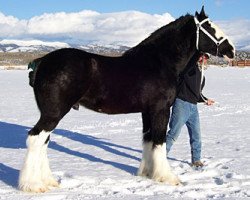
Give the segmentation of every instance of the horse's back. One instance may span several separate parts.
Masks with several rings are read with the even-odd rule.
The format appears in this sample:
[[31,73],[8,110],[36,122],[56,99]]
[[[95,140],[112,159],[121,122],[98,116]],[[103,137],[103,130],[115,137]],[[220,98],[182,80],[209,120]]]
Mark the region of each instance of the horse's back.
[[52,72],[57,71],[57,72],[61,70],[67,70],[67,68],[74,68],[79,67],[80,64],[84,64],[84,60],[85,62],[90,56],[90,54],[89,53],[82,50],[75,49],[71,48],[67,48],[63,49],[60,49],[49,53],[43,57],[41,58],[41,62],[39,66],[38,66],[40,71],[48,71]]
[[[90,70],[93,71],[97,70],[97,68],[101,67],[105,70],[110,69],[114,66],[116,61],[120,59],[116,57],[108,57],[100,55],[87,52],[86,51],[72,48],[66,48],[64,49],[60,49],[52,52],[48,54],[41,58],[41,62],[38,69],[39,73],[43,74],[47,76],[50,74],[59,73],[63,71],[66,72],[68,71],[72,73],[74,72],[81,73],[86,73],[86,70]],[[110,65],[105,69],[104,69],[106,65]]]

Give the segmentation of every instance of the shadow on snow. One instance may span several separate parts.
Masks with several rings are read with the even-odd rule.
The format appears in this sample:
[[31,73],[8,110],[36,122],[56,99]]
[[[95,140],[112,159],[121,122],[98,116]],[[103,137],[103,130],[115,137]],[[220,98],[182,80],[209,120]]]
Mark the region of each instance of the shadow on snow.
[[[80,133],[68,131],[69,130],[55,129],[53,133],[87,145],[95,146],[113,154],[135,160],[139,162],[141,160],[136,157],[126,153],[120,151],[115,148],[141,153],[141,151],[133,148],[120,145],[109,142],[103,141],[103,139],[95,137]],[[0,148],[21,149],[26,148],[25,140],[26,142],[27,132],[32,128],[30,127],[24,126],[10,123],[2,122],[0,120]],[[56,141],[50,141],[49,148],[88,160],[92,162],[97,162],[109,165],[127,172],[131,174],[135,174],[137,170],[135,167],[112,161],[106,160],[100,158],[95,155],[92,155],[72,150],[55,142]],[[15,187],[17,187],[17,183],[19,171],[6,165],[1,162],[0,165],[0,181],[2,181],[8,185]]]
[[0,181],[4,182],[6,184],[15,188],[17,188],[18,184],[18,182],[19,170],[13,168],[6,165],[2,163],[0,163]]

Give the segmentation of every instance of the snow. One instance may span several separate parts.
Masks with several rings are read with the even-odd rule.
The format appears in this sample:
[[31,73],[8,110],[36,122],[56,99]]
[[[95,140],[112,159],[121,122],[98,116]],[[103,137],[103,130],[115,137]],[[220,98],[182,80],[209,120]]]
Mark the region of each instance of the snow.
[[19,46],[23,46],[27,48],[31,46],[39,46],[43,45],[44,46],[48,46],[58,48],[65,48],[70,46],[66,43],[62,42],[47,42],[39,40],[16,40],[8,39],[4,39],[0,41],[1,46],[2,45],[15,44]]
[[169,161],[174,173],[178,175],[182,182],[183,186],[172,186],[162,183],[158,183],[146,178],[135,176],[142,155],[141,133],[142,127],[140,114],[112,115],[99,114],[81,107],[79,111],[71,110],[60,123],[52,135],[48,150],[48,154],[53,175],[60,181],[60,187],[43,194],[24,193],[17,189],[17,182],[19,171],[23,163],[26,150],[25,143],[27,132],[37,121],[39,117],[39,113],[35,103],[32,89],[28,84],[28,70],[0,70],[0,180],[0,199],[39,200],[49,200],[106,199],[113,200],[118,198],[122,200],[137,199],[161,199],[250,199],[250,146],[250,128],[249,124],[250,114],[250,95],[249,91],[250,81],[250,68],[226,68],[210,67],[205,71],[206,79],[206,85],[203,93],[208,97],[212,98],[218,102],[216,105],[209,107],[202,104],[199,105],[203,146],[203,160],[206,166],[201,170],[195,170],[190,167],[190,151],[188,135],[185,127],[169,155]]
[[14,65],[0,65],[0,70],[26,70],[27,69],[27,65],[16,65],[18,66]]

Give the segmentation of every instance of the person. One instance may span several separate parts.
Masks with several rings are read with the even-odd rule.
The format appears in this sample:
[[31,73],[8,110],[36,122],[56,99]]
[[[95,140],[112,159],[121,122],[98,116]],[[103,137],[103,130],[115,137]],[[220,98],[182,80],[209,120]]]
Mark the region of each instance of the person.
[[191,156],[192,166],[197,167],[201,167],[204,165],[201,161],[201,136],[199,115],[197,105],[198,102],[203,102],[207,105],[213,105],[214,101],[205,97],[201,92],[205,84],[205,79],[203,76],[203,72],[202,67],[207,64],[207,61],[211,55],[207,54],[198,54],[192,57],[186,67],[186,68],[179,76],[176,99],[172,107],[172,109],[169,126],[169,130],[166,137],[166,142],[167,154],[170,151],[173,144],[177,139],[180,133],[183,126],[186,125],[188,130],[190,140],[191,152]]

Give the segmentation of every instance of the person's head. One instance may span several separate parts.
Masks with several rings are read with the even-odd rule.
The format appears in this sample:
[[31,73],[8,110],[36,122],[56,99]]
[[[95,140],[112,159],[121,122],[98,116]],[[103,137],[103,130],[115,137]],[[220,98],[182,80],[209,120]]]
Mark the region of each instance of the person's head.
[[210,58],[210,54],[206,53],[202,53],[199,58],[198,62],[200,63],[198,64],[202,64],[206,65],[207,64],[207,60]]

